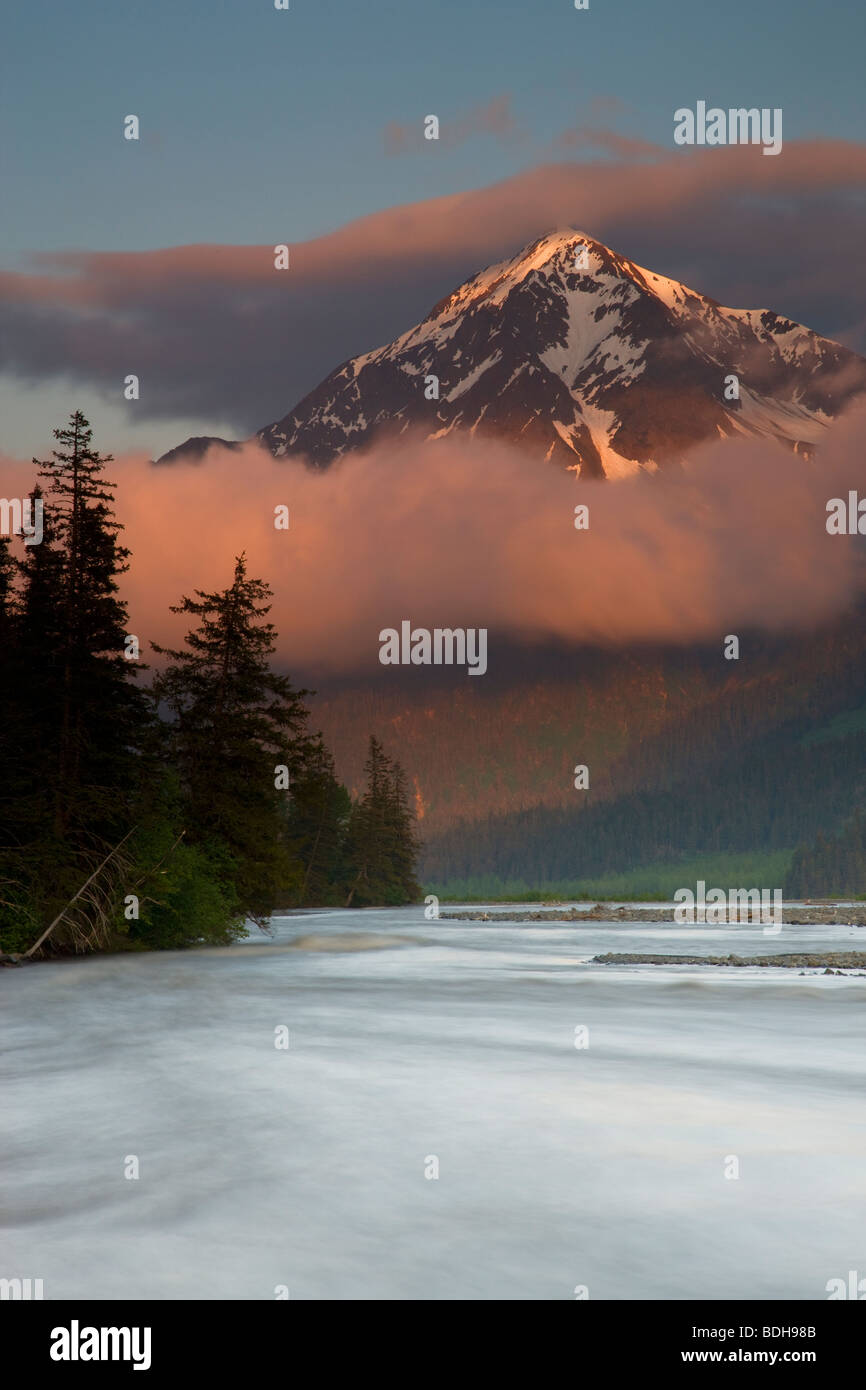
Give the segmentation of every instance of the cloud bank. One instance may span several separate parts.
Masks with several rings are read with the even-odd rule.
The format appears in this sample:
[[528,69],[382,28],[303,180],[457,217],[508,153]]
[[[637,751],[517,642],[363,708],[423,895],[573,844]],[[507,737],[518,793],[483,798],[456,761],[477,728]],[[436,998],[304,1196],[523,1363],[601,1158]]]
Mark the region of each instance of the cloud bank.
[[[419,627],[487,627],[490,670],[496,669],[496,642],[714,642],[755,627],[781,630],[808,627],[846,612],[860,592],[863,575],[856,543],[826,533],[826,501],[865,484],[866,409],[845,415],[829,433],[818,458],[810,463],[770,443],[724,441],[697,450],[684,470],[666,477],[642,475],[616,483],[586,483],[505,445],[452,436],[437,446],[413,440],[349,457],[328,471],[316,472],[248,446],[242,454],[212,451],[204,464],[155,469],[141,456],[118,459],[111,470],[118,483],[118,510],[134,560],[122,584],[131,609],[131,628],[142,641],[174,642],[182,631],[167,607],[195,588],[223,588],[230,582],[233,557],[245,549],[253,572],[272,583],[280,662],[290,669],[342,675],[378,670],[379,631],[407,619]],[[0,460],[0,487],[8,498],[30,487],[34,470],[20,461]],[[574,507],[589,505],[589,530],[574,529]],[[274,529],[274,508],[290,507],[290,530]]]

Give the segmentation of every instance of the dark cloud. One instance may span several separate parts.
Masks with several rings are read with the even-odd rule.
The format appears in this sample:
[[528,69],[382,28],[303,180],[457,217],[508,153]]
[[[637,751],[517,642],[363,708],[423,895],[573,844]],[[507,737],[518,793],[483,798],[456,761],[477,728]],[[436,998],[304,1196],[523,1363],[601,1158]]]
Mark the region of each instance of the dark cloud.
[[239,437],[282,416],[342,360],[392,339],[420,318],[461,280],[555,226],[576,226],[659,273],[675,277],[733,307],[773,308],[861,351],[866,345],[866,270],[861,253],[866,231],[866,147],[842,142],[787,143],[780,157],[767,161],[752,147],[680,150],[649,158],[547,164],[483,189],[388,209],[291,249],[291,269],[276,272],[272,247],[192,246],[142,253],[70,253],[39,257],[29,272],[0,274],[0,368],[32,384],[59,377],[117,398],[120,380],[132,371],[141,377],[140,419],[197,418],[232,422]]

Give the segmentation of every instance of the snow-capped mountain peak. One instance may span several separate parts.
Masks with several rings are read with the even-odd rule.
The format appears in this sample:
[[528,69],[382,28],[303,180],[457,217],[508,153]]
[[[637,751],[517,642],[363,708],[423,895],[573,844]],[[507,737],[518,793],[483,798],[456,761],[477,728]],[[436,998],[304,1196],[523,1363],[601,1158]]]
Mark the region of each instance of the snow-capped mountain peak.
[[343,363],[285,417],[255,436],[277,456],[300,455],[319,468],[380,438],[413,430],[433,441],[459,431],[501,437],[588,477],[616,477],[674,462],[697,442],[740,433],[773,437],[796,449],[810,449],[849,398],[866,387],[866,360],[770,310],[730,309],[668,277],[643,268],[582,231],[562,227],[545,234],[508,259],[482,269],[437,303],[423,320],[387,344]]

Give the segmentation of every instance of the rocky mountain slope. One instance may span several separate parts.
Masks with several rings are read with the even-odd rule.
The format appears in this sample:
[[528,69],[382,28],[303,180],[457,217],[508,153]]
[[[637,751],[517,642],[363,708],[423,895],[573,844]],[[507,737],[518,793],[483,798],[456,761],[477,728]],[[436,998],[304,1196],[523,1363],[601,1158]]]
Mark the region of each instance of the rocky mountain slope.
[[[740,433],[776,438],[793,448],[809,450],[849,398],[866,387],[866,360],[769,309],[727,309],[707,296],[639,266],[583,233],[567,230],[545,235],[509,260],[480,271],[434,307],[428,316],[393,342],[345,362],[284,417],[253,436],[278,457],[301,455],[315,467],[326,467],[351,450],[414,428],[429,440],[444,439],[455,430],[496,436],[521,445],[586,477],[616,477],[670,463],[699,441]],[[189,441],[198,457],[208,440]],[[179,446],[164,461],[184,456],[187,446]]]

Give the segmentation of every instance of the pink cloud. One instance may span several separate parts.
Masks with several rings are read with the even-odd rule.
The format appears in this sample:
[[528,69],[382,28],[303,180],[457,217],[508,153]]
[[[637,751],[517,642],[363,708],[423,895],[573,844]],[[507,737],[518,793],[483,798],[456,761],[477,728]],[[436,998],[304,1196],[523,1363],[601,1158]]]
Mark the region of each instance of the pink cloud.
[[[477,135],[489,135],[501,140],[514,139],[518,134],[518,127],[512,112],[510,95],[503,94],[455,119],[440,118],[439,138],[434,144],[446,148],[456,148]],[[390,122],[384,130],[384,144],[386,155],[399,155],[424,149],[434,143],[424,136],[424,116],[418,116],[415,121],[403,123]]]
[[[716,641],[754,627],[804,628],[844,613],[864,582],[856,548],[846,539],[826,534],[826,500],[865,485],[866,410],[849,412],[829,432],[816,461],[808,462],[770,443],[725,441],[697,450],[682,475],[586,484],[508,446],[453,436],[439,446],[410,441],[351,457],[322,474],[248,447],[242,455],[213,450],[203,465],[155,469],[139,456],[117,459],[118,511],[134,561],[123,583],[131,608],[131,628],[142,641],[176,642],[181,622],[167,612],[183,593],[227,585],[234,555],[246,549],[251,571],[272,583],[280,659],[290,668],[342,674],[378,670],[378,632],[408,619],[420,627],[487,627],[492,670],[497,639],[524,642]],[[32,483],[32,466],[5,459],[0,462],[1,495],[21,495]],[[574,506],[581,501],[590,507],[589,530],[574,529]],[[274,529],[274,507],[290,506],[290,530]]]

